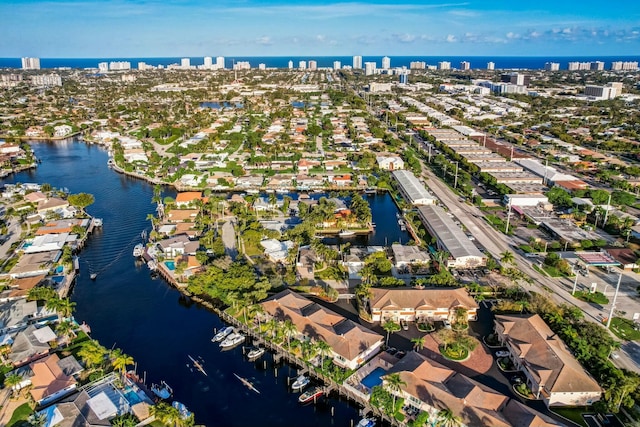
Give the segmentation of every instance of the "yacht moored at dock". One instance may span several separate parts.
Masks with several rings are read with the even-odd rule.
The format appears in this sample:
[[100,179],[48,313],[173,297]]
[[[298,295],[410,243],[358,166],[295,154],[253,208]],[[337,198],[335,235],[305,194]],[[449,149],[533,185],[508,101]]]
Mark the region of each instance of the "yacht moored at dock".
[[300,395],[298,399],[299,402],[304,404],[315,400],[320,397],[324,394],[324,390],[320,387],[316,387],[314,388],[309,390]]
[[247,353],[247,357],[249,361],[252,361],[257,359],[262,356],[265,352],[266,351],[264,347],[254,347]]
[[299,375],[294,382],[291,387],[293,391],[300,391],[303,389],[310,383],[310,378],[305,375]]
[[240,333],[234,332],[230,334],[219,344],[220,347],[224,349],[233,347],[245,341],[245,335],[244,335]]
[[133,256],[136,257],[141,257],[144,253],[144,245],[141,243],[139,243],[134,247],[133,252]]
[[215,334],[211,341],[214,342],[219,342],[223,340],[229,335],[235,331],[234,327],[230,326],[227,326],[219,331]]
[[166,382],[162,381],[161,382],[158,386],[158,384],[152,384],[151,389],[151,390],[158,398],[163,399],[167,399],[171,397],[173,393],[172,389]]

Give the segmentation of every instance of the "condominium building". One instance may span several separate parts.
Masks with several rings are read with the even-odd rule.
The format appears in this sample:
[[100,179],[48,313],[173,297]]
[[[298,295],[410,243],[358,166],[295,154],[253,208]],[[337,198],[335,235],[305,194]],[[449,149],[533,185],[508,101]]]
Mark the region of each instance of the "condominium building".
[[559,71],[560,67],[560,64],[556,62],[546,62],[544,66],[544,69],[548,71]]
[[308,69],[311,70],[317,70],[317,61],[313,60],[310,60],[308,63]]
[[362,60],[362,56],[353,56],[353,69],[362,69],[363,64]]
[[460,64],[460,70],[470,70],[470,62],[466,61],[461,61]]
[[190,59],[188,58],[182,58],[181,61],[181,67],[184,68],[190,68],[191,64],[190,63]]
[[611,65],[611,70],[616,71],[637,71],[638,69],[638,62],[636,61],[624,61],[626,62],[618,61],[614,61]]
[[211,68],[213,64],[212,59],[212,57],[204,57],[204,61],[203,64],[205,68]]
[[341,69],[341,62],[339,61],[334,61],[333,64],[333,68],[334,70],[338,70]]
[[288,69],[292,70],[294,68],[294,64],[292,60],[289,60],[288,63]]
[[109,64],[106,62],[102,62],[98,64],[98,69],[99,73],[107,73],[109,70]]
[[446,61],[443,61],[438,63],[438,70],[450,70],[451,68],[451,63]]
[[410,69],[426,69],[426,62],[422,61],[414,61],[410,62]]
[[54,86],[62,86],[62,80],[59,74],[51,73],[53,74],[36,75],[31,78],[32,84],[35,86],[45,86],[49,87]]
[[264,63],[259,63],[258,68],[260,70],[266,70],[266,64]]
[[589,62],[580,62],[574,61],[568,63],[568,70],[571,71],[575,71],[590,70],[591,68],[591,63]]
[[382,58],[381,65],[383,70],[387,70],[391,68],[390,58],[386,56]]
[[487,65],[487,70],[494,70],[495,68],[495,63],[493,62],[488,62]]
[[22,63],[22,69],[27,70],[36,70],[40,69],[40,59],[38,58],[28,57],[24,57],[21,59]]
[[600,71],[604,70],[605,64],[603,61],[595,61],[590,63],[590,70],[595,70]]
[[307,62],[303,60],[299,62],[298,68],[301,70],[306,70],[307,66]]
[[365,65],[365,75],[374,75],[376,72],[376,63],[374,62],[367,62],[363,65]]
[[599,100],[605,100],[612,99],[616,97],[621,95],[623,88],[623,83],[619,82],[611,82],[604,86],[590,85],[585,86],[585,90],[584,92],[585,96]]
[[131,63],[128,61],[113,61],[109,63],[109,68],[107,68],[111,71],[130,70],[131,68]]
[[216,57],[216,68],[219,69],[225,69],[225,57],[221,56],[217,56],[219,57]]

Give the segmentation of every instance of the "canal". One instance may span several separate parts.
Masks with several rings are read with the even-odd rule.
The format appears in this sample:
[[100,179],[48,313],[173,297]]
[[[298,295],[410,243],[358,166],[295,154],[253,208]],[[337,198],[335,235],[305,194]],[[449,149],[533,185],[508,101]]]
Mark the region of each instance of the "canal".
[[[103,148],[75,141],[41,142],[31,144],[41,163],[36,169],[7,177],[2,183],[35,182],[48,183],[57,188],[66,188],[72,193],[86,192],[95,195],[95,203],[87,208],[88,213],[104,220],[104,227],[93,235],[80,255],[81,269],[71,299],[77,303],[75,317],[80,322],[86,321],[92,327],[92,336],[108,348],[117,347],[134,357],[139,375],[146,376],[147,385],[164,380],[174,388],[174,397],[196,413],[196,423],[208,426],[286,426],[348,426],[359,419],[357,408],[338,398],[324,399],[316,405],[301,406],[287,384],[287,378],[295,376],[295,370],[285,365],[274,365],[270,355],[257,362],[248,362],[243,356],[241,346],[226,352],[219,351],[218,345],[210,342],[214,329],[223,326],[215,314],[188,300],[162,280],[152,278],[146,266],[137,264],[132,255],[133,246],[141,241],[140,232],[151,229],[146,215],[155,213],[155,205],[151,203],[153,186],[144,181],[118,174],[107,168],[108,154]],[[390,197],[379,195],[372,198],[373,219],[381,225],[394,223],[397,210]],[[234,377],[234,373],[253,381],[260,394],[250,391]],[[208,376],[193,370],[188,355],[201,360]],[[380,225],[371,243],[382,245],[384,238]],[[397,230],[389,242],[408,237]],[[90,280],[89,273],[98,273],[96,280]],[[168,190],[165,195],[174,196],[175,192]]]

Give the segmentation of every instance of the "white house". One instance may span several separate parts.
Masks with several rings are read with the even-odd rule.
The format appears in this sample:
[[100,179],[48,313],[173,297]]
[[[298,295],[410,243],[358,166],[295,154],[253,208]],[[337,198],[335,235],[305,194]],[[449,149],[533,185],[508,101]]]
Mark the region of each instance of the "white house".
[[68,125],[59,125],[54,127],[54,136],[57,137],[64,137],[72,133],[72,127]]
[[392,170],[404,169],[404,162],[399,156],[389,155],[383,156],[376,156],[376,160],[380,169],[394,171]]

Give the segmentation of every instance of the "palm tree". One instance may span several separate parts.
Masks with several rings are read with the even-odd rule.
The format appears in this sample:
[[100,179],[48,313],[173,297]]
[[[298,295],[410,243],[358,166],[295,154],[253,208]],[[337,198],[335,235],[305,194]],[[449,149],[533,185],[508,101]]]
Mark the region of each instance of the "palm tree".
[[73,335],[75,335],[73,325],[70,321],[66,320],[65,321],[59,322],[55,329],[56,333],[65,338],[66,338],[67,346],[69,343],[69,338]]
[[419,337],[418,337],[411,339],[411,341],[414,345],[414,350],[419,351],[423,349],[424,347],[425,341],[425,337],[423,336]]
[[82,348],[78,351],[78,355],[85,364],[89,367],[95,366],[101,364],[104,360],[105,355],[107,354],[107,350],[96,341],[91,340],[82,344]]
[[114,369],[119,370],[123,377],[128,365],[133,365],[134,361],[133,357],[124,353],[120,349],[116,349],[111,352],[112,365]]
[[47,423],[47,417],[46,413],[37,412],[33,412],[28,418],[28,422],[30,427],[42,427],[46,425]]
[[457,416],[448,408],[439,411],[437,415],[437,419],[436,426],[439,427],[458,427],[463,425],[461,418]]
[[391,320],[387,320],[382,326],[382,327],[387,333],[386,341],[385,342],[385,346],[389,345],[388,344],[389,337],[390,333],[399,331],[401,328],[399,324]]
[[393,396],[393,410],[395,413],[395,406],[397,394],[401,392],[403,386],[406,386],[406,382],[402,380],[399,373],[393,373],[383,377],[385,386],[388,390]]
[[332,347],[325,341],[324,340],[320,340],[316,342],[316,348],[318,352],[321,357],[321,367],[324,366],[324,357],[330,355],[332,351]]
[[501,258],[500,259],[501,262],[507,264],[515,264],[515,257],[513,253],[510,251],[506,250],[500,254]]
[[63,298],[65,299],[60,299],[60,302],[57,311],[61,314],[63,318],[69,318],[72,314],[76,305],[76,303],[75,302],[71,302],[69,298]]
[[17,386],[23,381],[23,379],[21,375],[14,373],[6,376],[4,382],[4,386],[12,389],[12,394],[16,393],[20,390],[15,388]]
[[282,325],[282,329],[283,333],[287,339],[287,346],[289,349],[291,345],[290,341],[292,336],[296,334],[298,332],[296,327],[291,320],[287,319]]
[[447,251],[439,250],[433,254],[433,257],[436,262],[438,266],[438,271],[444,265],[446,268],[446,262],[449,258],[450,254]]
[[274,341],[279,328],[279,324],[278,321],[274,318],[272,318],[267,321],[265,325],[266,327],[266,332],[271,332],[271,337]]

